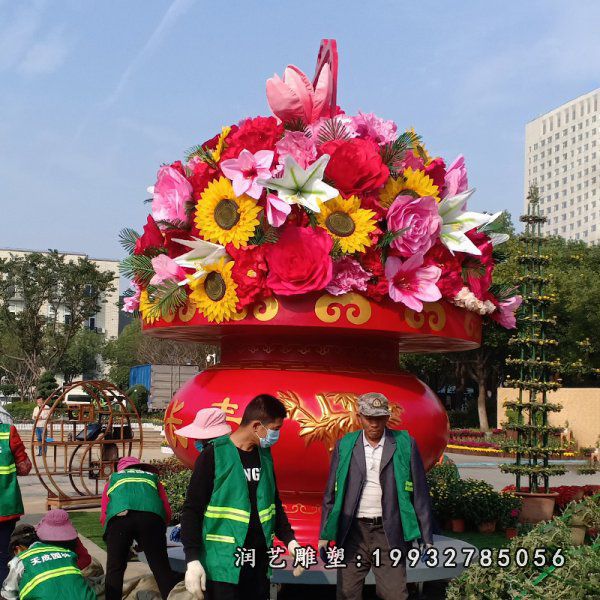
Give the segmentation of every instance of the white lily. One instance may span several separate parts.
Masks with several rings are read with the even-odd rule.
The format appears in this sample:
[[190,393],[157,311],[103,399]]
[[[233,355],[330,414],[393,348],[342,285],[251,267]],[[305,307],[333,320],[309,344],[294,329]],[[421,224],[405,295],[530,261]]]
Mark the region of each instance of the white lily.
[[492,215],[467,211],[466,206],[468,198],[474,193],[475,189],[471,189],[452,197],[445,198],[439,203],[438,208],[439,214],[442,219],[442,227],[440,235],[441,242],[449,249],[451,253],[458,252],[463,252],[480,256],[481,252],[477,247],[466,235],[466,232],[489,222],[499,215]]
[[503,211],[500,211],[491,215],[487,223],[480,227],[479,227],[478,231],[486,233],[490,239],[493,246],[496,246],[506,242],[510,237],[507,233],[500,233],[492,230],[495,229],[488,227],[503,214]]
[[[190,251],[174,259],[177,264],[182,267],[196,270],[191,277],[197,279],[206,274],[204,267],[211,265],[228,256],[224,246],[196,238],[188,240],[173,238],[173,241],[191,248]],[[180,287],[187,284],[188,279],[179,282]]]
[[338,196],[339,192],[334,188],[323,182],[324,171],[330,157],[326,153],[315,162],[304,169],[289,155],[284,159],[284,173],[282,178],[257,179],[258,184],[276,191],[279,198],[289,204],[298,204],[314,212],[320,212],[319,202],[325,202]]

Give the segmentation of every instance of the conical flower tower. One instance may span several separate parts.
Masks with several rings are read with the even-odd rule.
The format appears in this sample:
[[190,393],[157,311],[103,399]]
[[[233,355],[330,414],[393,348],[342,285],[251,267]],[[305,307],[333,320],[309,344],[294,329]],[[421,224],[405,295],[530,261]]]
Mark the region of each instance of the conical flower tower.
[[549,465],[549,455],[557,453],[557,448],[551,448],[549,442],[550,435],[562,428],[548,425],[548,413],[561,411],[561,405],[547,401],[548,391],[559,389],[560,383],[551,377],[559,370],[559,361],[552,358],[553,352],[558,343],[551,335],[556,320],[550,315],[550,307],[554,301],[554,296],[547,291],[549,278],[545,272],[551,258],[543,253],[544,239],[541,233],[541,226],[547,219],[540,214],[538,189],[534,187],[529,191],[527,214],[521,216],[520,220],[525,223],[525,232],[520,236],[521,250],[517,259],[521,267],[521,275],[517,280],[523,299],[520,322],[517,335],[510,340],[517,356],[508,359],[507,364],[514,366],[518,379],[509,379],[505,385],[518,389],[518,400],[506,402],[505,406],[516,414],[515,419],[506,428],[517,432],[517,440],[504,443],[504,450],[515,452],[516,462],[500,465],[501,471],[515,474],[517,492],[523,492],[528,480],[529,494],[548,494],[550,476],[563,474],[566,470],[562,465]]

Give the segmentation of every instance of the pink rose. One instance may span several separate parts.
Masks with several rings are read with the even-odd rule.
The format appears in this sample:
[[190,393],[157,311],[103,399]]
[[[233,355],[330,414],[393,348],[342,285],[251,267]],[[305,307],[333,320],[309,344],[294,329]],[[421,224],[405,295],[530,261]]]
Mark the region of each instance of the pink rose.
[[333,277],[326,289],[327,292],[335,296],[341,295],[351,291],[366,291],[368,282],[373,275],[367,271],[361,266],[359,262],[348,256],[345,256],[333,264]]
[[424,254],[433,246],[439,236],[442,223],[436,200],[432,197],[413,198],[407,195],[400,195],[394,201],[387,212],[387,223],[389,231],[397,231],[407,229],[404,233],[395,239],[391,245],[403,256],[408,257],[418,253]]
[[467,174],[464,157],[460,154],[446,171],[445,180],[445,188],[441,197],[453,197],[468,189],[468,183]]
[[152,215],[155,221],[180,221],[187,222],[188,218],[186,211],[186,203],[191,199],[193,188],[186,178],[177,170],[171,166],[164,166],[159,169],[157,177],[157,181],[154,187],[152,206]]
[[267,283],[273,292],[282,295],[295,295],[324,289],[332,278],[332,261],[330,255],[333,244],[332,239],[323,228],[304,228],[288,225],[283,230],[276,244],[267,244],[265,254],[269,270]]

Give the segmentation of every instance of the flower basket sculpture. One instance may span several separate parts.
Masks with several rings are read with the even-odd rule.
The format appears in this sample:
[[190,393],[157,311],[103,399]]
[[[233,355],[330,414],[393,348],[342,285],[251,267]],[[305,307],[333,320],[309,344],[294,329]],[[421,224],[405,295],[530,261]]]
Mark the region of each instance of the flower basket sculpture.
[[384,393],[395,407],[391,426],[407,428],[417,440],[427,468],[441,456],[448,439],[448,418],[436,395],[415,377],[398,370],[398,352],[434,352],[473,349],[480,344],[482,316],[488,315],[509,327],[514,316],[510,298],[496,298],[489,290],[493,268],[492,245],[504,239],[494,231],[494,215],[470,212],[466,205],[471,193],[462,156],[447,168],[443,159],[431,157],[414,131],[399,131],[396,124],[371,114],[346,115],[337,105],[337,53],[335,40],[323,41],[313,82],[294,65],[267,81],[267,100],[275,116],[250,118],[223,128],[213,138],[190,150],[185,161],[162,166],[153,190],[152,211],[141,235],[126,229],[121,238],[131,255],[123,261],[123,273],[134,281],[125,309],[140,312],[145,334],[180,340],[221,343],[221,363],[202,372],[176,394],[165,415],[166,436],[177,456],[191,466],[197,455],[192,443],[174,433],[204,407],[221,407],[235,427],[248,403],[256,393],[272,393],[285,403],[290,417],[273,452],[281,495],[297,530],[304,539],[315,539],[330,453],[338,437],[358,427],[357,397],[372,390]]

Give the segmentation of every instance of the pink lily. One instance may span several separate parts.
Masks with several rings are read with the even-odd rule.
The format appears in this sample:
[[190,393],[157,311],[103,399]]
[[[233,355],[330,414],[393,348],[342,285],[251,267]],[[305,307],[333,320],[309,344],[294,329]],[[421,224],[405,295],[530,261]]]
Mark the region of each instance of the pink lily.
[[282,200],[273,194],[268,194],[266,200],[266,208],[267,220],[270,225],[274,227],[278,227],[282,225],[291,211],[291,205],[288,203]]
[[155,273],[149,283],[154,286],[159,285],[165,281],[170,280],[175,280],[179,282],[185,279],[186,273],[173,259],[164,254],[160,254],[152,259],[151,263]]
[[441,276],[441,269],[433,265],[423,267],[424,254],[415,254],[403,262],[400,258],[393,256],[389,257],[385,264],[385,275],[389,283],[389,296],[396,302],[400,302],[409,308],[418,312],[423,311],[423,302],[432,302],[441,299],[441,293],[436,284]]
[[329,116],[330,109],[329,105],[333,92],[333,80],[331,76],[331,68],[329,64],[325,64],[318,75],[318,78],[314,87],[306,75],[297,67],[290,65],[286,68],[282,79],[277,75],[267,80],[266,87],[267,99],[273,113],[284,123],[289,123],[300,119],[304,125],[309,125],[317,120],[322,116]]
[[506,300],[500,302],[496,310],[490,315],[492,319],[498,323],[503,327],[509,329],[516,329],[516,312],[522,303],[523,299],[519,294]]
[[468,180],[464,157],[463,155],[459,155],[446,171],[445,178],[445,183],[443,197],[452,197],[464,192],[468,189]]
[[255,199],[259,199],[262,193],[263,187],[257,183],[257,179],[261,178],[265,179],[270,177],[270,167],[273,161],[274,156],[274,152],[269,150],[262,150],[253,154],[245,148],[240,153],[237,159],[230,159],[222,161],[220,165],[223,174],[232,181],[234,191],[237,197],[246,194]]

